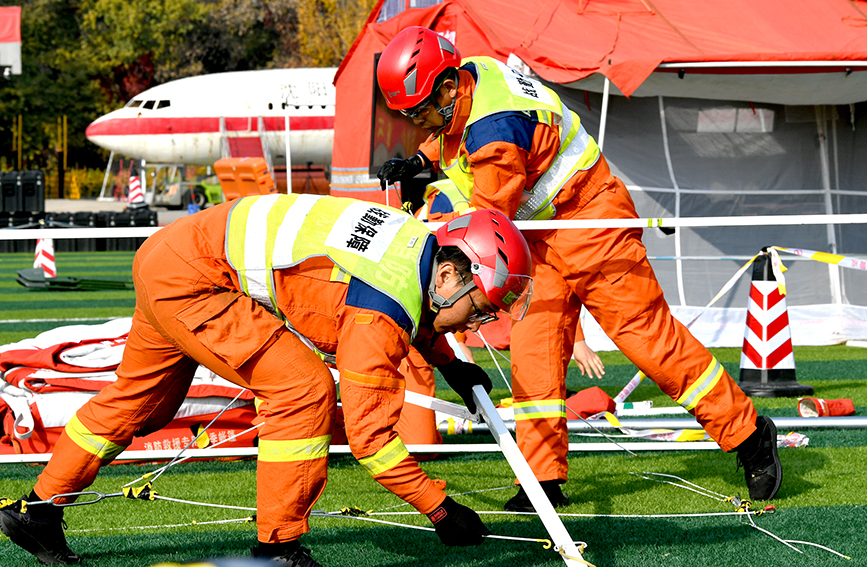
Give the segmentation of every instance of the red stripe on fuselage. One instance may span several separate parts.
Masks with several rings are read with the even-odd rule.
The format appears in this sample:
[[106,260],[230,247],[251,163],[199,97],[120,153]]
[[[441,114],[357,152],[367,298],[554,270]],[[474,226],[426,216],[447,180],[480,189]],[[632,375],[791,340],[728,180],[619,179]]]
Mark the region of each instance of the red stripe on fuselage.
[[[220,133],[220,119],[216,117],[164,117],[160,118],[139,117],[135,118],[114,118],[95,122],[87,127],[86,136],[156,135]],[[290,118],[290,131],[319,130],[333,130],[334,116],[299,116]],[[257,132],[258,117],[225,117],[226,130],[230,132],[247,131]],[[264,117],[265,131],[283,131],[285,123],[284,117]]]

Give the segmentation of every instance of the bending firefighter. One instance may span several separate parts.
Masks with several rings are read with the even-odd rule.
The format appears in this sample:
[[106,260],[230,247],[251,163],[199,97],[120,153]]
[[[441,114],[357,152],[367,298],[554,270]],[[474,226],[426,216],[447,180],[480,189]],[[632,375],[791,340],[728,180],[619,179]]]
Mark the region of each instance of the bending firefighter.
[[[260,401],[257,482],[257,557],[275,557],[282,566],[319,567],[298,539],[309,530],[308,516],[326,484],[328,450],[336,413],[336,384],[323,359],[336,362],[348,441],[355,456],[376,481],[429,517],[444,545],[477,545],[488,531],[475,512],[453,501],[420,469],[394,430],[403,405],[404,381],[397,369],[412,344],[441,373],[474,412],[471,387],[480,384],[490,391],[491,381],[481,368],[456,359],[442,334],[473,329],[499,311],[520,319],[532,294],[527,244],[512,222],[496,211],[476,211],[441,227],[434,237],[425,224],[398,210],[356,200],[306,195],[269,195],[243,198],[178,220],[148,239],[134,257],[136,307],[118,378],[78,411],[56,445],[53,456],[26,501],[33,502],[80,491],[92,483],[100,468],[122,452],[132,439],[163,428],[175,415],[200,363],[222,377],[251,390]],[[62,528],[62,506],[28,504],[25,511],[0,510],[0,528],[13,541],[45,562],[72,564],[82,559],[67,547]]]
[[[512,372],[518,443],[555,506],[569,503],[559,486],[567,480],[568,435],[565,408],[565,375],[575,342],[576,319],[582,303],[620,350],[667,394],[692,413],[724,451],[737,451],[752,499],[772,499],[781,485],[782,471],[776,448],[776,432],[772,420],[758,416],[752,403],[714,357],[671,314],[643,246],[641,229],[536,230],[526,234],[533,261],[534,300],[525,318],[511,330]],[[623,182],[612,174],[597,144],[553,90],[489,57],[462,58],[454,45],[428,28],[410,27],[397,34],[384,50],[377,65],[377,81],[388,105],[432,133],[416,154],[405,160],[388,160],[377,174],[383,184],[413,176],[430,167],[444,172],[469,199],[474,210],[495,209],[516,220],[637,218],[634,204]],[[511,510],[533,510],[521,488],[505,507]],[[443,221],[458,215],[442,215]]]

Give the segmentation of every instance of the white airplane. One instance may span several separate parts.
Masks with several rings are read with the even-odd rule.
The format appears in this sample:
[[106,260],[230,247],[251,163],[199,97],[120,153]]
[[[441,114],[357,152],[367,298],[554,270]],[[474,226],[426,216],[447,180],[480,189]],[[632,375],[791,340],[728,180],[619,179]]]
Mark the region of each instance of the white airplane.
[[333,138],[335,91],[333,84],[336,68],[297,68],[218,73],[179,79],[143,91],[122,107],[93,121],[86,130],[87,139],[99,146],[128,157],[144,160],[148,163],[210,165],[222,157],[239,157],[266,154],[276,166],[285,164],[287,136],[289,143],[289,156],[293,166],[320,165],[330,169]]

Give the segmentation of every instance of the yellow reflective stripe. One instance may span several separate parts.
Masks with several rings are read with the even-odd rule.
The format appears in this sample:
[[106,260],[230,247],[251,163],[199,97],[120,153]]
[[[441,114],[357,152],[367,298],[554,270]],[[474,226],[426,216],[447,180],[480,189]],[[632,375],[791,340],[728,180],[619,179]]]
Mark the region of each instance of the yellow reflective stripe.
[[704,372],[686,391],[676,402],[689,411],[694,409],[702,398],[718,383],[723,374],[724,370],[722,366],[714,356],[709,366]]
[[551,400],[537,400],[533,401],[516,403],[512,406],[514,410],[516,421],[523,420],[557,418],[566,418],[565,404],[565,400],[561,399],[553,399]]
[[272,440],[260,439],[258,447],[258,460],[264,462],[288,462],[319,459],[327,457],[330,443],[331,435],[325,435],[308,439],[288,440]]
[[[267,271],[266,282],[269,299],[271,304],[275,307],[275,311],[279,311],[277,308],[276,293],[274,288],[273,269],[273,265],[275,244],[277,237],[277,231],[271,230],[266,230],[265,239],[265,258]],[[266,227],[281,226],[288,210],[294,202],[286,199],[276,199],[267,212],[265,225]]]
[[398,437],[389,443],[375,454],[371,456],[359,459],[359,463],[373,476],[383,473],[394,467],[410,455],[409,454],[401,439]]
[[[249,295],[249,288],[246,273],[246,260],[244,252],[246,247],[246,231],[240,230],[232,234],[230,238],[226,238],[226,254],[239,277],[240,284],[244,293]],[[238,199],[233,206],[229,216],[230,221],[234,218],[237,223],[241,226],[245,226],[255,199]],[[227,226],[227,235],[229,231],[229,226]]]
[[72,441],[86,451],[104,460],[112,460],[119,454],[124,451],[125,447],[114,443],[100,436],[91,433],[80,421],[75,414],[65,427],[65,431]]

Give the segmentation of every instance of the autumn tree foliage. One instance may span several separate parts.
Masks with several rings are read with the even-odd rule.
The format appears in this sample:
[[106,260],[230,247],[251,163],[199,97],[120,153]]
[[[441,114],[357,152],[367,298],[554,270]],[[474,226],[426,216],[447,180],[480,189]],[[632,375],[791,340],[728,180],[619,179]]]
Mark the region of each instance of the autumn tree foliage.
[[69,158],[98,167],[106,157],[83,137],[86,126],[97,117],[120,106],[147,88],[175,79],[207,73],[285,67],[321,67],[338,65],[358,34],[377,0],[18,0],[14,3],[22,6],[22,74],[6,81],[0,79],[0,160],[11,163],[14,122],[20,113],[25,123],[22,148],[30,167],[48,167],[55,146],[57,116],[68,116]]

